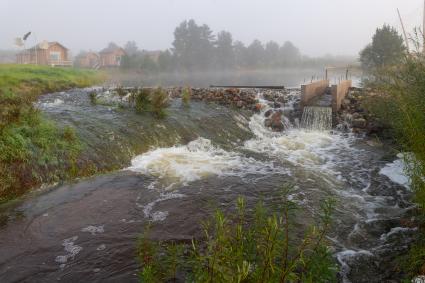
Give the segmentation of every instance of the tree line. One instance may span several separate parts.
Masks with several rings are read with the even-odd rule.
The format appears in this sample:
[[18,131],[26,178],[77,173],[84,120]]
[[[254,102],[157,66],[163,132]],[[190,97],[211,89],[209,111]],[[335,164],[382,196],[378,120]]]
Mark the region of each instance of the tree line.
[[154,71],[169,72],[179,70],[189,71],[210,70],[258,69],[259,68],[279,68],[300,66],[303,67],[322,67],[324,64],[335,63],[342,60],[331,56],[319,58],[312,58],[302,55],[299,49],[292,42],[287,41],[281,45],[274,41],[263,43],[259,40],[255,40],[247,46],[240,41],[234,39],[231,33],[227,31],[221,31],[215,34],[207,24],[199,25],[193,20],[184,21],[174,30],[174,40],[170,49],[156,53],[144,51],[139,49],[134,41],[128,41],[124,47],[127,54],[122,58],[121,67],[124,69],[140,69],[150,71]]

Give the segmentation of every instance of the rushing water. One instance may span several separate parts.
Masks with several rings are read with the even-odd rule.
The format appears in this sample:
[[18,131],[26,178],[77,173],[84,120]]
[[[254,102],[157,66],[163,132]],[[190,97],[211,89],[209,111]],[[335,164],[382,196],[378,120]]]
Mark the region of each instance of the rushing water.
[[332,126],[332,107],[326,107],[310,106],[308,107],[304,107],[302,116],[301,125],[304,128],[310,130],[323,131],[327,131],[331,130]]
[[[212,104],[192,102],[189,108],[183,106],[179,100],[172,101],[166,120],[158,121],[148,116],[135,114],[132,110],[103,105],[91,105],[86,91],[76,90],[71,92],[48,95],[41,99],[39,107],[61,125],[73,125],[85,143],[87,156],[103,166],[126,168],[117,172],[58,186],[26,199],[6,210],[10,221],[0,230],[0,282],[49,282],[53,281],[78,282],[137,282],[137,264],[134,257],[136,239],[149,222],[153,223],[151,237],[160,240],[187,240],[200,235],[199,224],[218,207],[226,211],[234,209],[235,199],[241,195],[247,199],[248,207],[252,207],[260,199],[273,203],[273,197],[283,184],[295,184],[295,189],[291,197],[301,208],[295,220],[299,229],[305,228],[316,214],[321,202],[330,196],[338,200],[334,227],[328,239],[341,268],[340,280],[344,282],[381,282],[398,276],[392,267],[397,254],[405,250],[415,229],[403,224],[410,208],[408,189],[393,182],[381,172],[388,162],[386,148],[346,133],[305,129],[292,126],[282,133],[273,132],[264,126],[264,108],[261,113],[251,114]],[[287,103],[281,111],[291,111],[293,103]],[[291,93],[292,101],[298,99],[298,93]]]

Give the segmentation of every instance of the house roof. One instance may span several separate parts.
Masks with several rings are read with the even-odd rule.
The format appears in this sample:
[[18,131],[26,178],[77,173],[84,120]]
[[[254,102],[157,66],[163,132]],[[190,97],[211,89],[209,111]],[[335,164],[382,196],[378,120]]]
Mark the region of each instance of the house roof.
[[[30,48],[26,49],[27,50],[44,50],[49,48],[54,45],[58,45],[62,47],[63,49],[68,50],[68,48],[67,48],[58,42],[56,41],[52,41],[54,42],[45,42],[47,43],[47,47],[43,46],[44,42],[41,42],[34,46]],[[21,53],[25,52],[23,51],[19,52]]]
[[95,57],[99,57],[99,54],[93,51],[82,51],[84,52],[80,52],[75,58],[81,58],[86,57],[92,55],[97,56]]
[[124,49],[120,47],[109,46],[103,49],[99,52],[100,54],[111,53],[116,52],[114,51],[120,50],[124,52],[125,53]]

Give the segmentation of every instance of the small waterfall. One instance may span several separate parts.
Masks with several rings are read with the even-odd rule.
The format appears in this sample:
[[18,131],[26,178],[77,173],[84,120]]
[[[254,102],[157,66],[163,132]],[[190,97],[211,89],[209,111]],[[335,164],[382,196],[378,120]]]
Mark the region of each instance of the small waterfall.
[[302,119],[301,123],[301,127],[305,128],[309,130],[315,130],[324,131],[332,129],[332,107],[321,107],[313,106],[311,107],[305,107],[303,111]]

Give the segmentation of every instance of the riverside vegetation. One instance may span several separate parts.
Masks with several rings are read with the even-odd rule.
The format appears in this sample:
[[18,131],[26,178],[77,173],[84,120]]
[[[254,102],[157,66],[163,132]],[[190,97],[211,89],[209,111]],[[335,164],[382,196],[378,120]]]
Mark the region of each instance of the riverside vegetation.
[[317,222],[300,238],[292,237],[294,225],[293,221],[298,205],[289,199],[290,188],[284,188],[278,198],[279,202],[276,207],[267,206],[260,200],[253,212],[247,212],[245,199],[241,197],[237,198],[236,212],[226,215],[221,211],[217,210],[212,220],[208,220],[202,224],[203,235],[202,240],[194,240],[190,243],[182,244],[174,242],[160,243],[149,240],[149,227],[140,238],[138,244],[137,256],[141,265],[139,274],[141,282],[287,282],[336,282],[337,267],[330,251],[326,245],[325,237],[331,226],[331,216],[334,206],[334,201],[330,199],[323,202]]
[[82,146],[72,127],[58,128],[55,123],[44,117],[40,111],[34,107],[34,103],[39,95],[50,92],[59,91],[76,87],[87,87],[103,80],[100,74],[92,71],[39,66],[17,65],[0,65],[0,72],[0,203],[17,197],[29,190],[44,183],[50,183],[69,178],[90,174],[92,170],[89,162],[77,162]]
[[120,86],[112,90],[112,98],[115,94],[120,98],[117,100],[113,99],[105,99],[95,91],[89,92],[89,98],[92,104],[96,105],[97,104],[114,106],[125,107],[130,107],[135,109],[137,113],[141,114],[146,113],[152,113],[157,118],[164,118],[166,115],[166,109],[169,104],[169,96],[165,90],[161,87],[155,88],[145,88],[141,87],[135,88],[124,88]]
[[[385,25],[383,29],[378,29],[372,44],[362,52],[362,61],[376,62],[373,66],[367,65],[367,69],[370,73],[369,80],[365,85],[371,90],[366,93],[366,98],[363,105],[370,116],[392,131],[397,142],[398,150],[404,153],[405,169],[411,181],[411,187],[414,192],[414,200],[417,204],[417,208],[414,214],[416,220],[414,225],[419,226],[416,242],[412,245],[410,253],[406,259],[402,259],[404,269],[410,277],[425,275],[425,56],[419,48],[421,35],[414,41],[417,50],[409,54],[404,47],[402,37],[394,30]],[[372,53],[381,59],[373,61],[370,57]],[[384,50],[379,46],[388,46]],[[381,55],[385,50],[387,54]],[[390,42],[394,44],[385,44]]]

